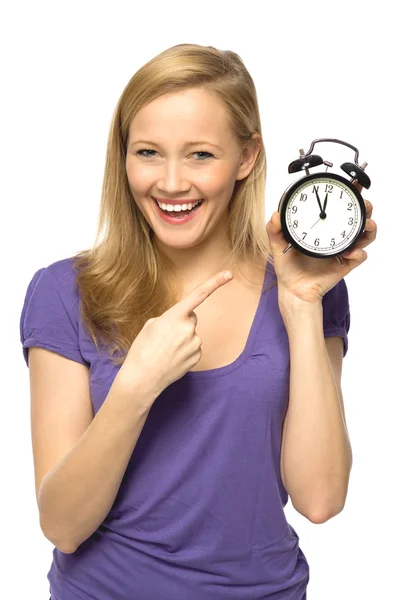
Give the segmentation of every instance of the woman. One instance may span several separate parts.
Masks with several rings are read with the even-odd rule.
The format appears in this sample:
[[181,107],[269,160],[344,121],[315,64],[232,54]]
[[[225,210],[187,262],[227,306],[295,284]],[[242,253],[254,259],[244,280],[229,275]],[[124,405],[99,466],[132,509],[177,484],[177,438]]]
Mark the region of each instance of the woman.
[[256,91],[251,77],[237,53],[183,43],[166,50],[138,70],[125,88],[115,110],[108,143],[98,234],[92,248],[38,270],[29,283],[21,315],[21,341],[26,362],[30,369],[32,435],[37,499],[43,533],[55,546],[48,576],[53,600],[133,600],[206,600],[305,599],[310,570],[294,529],[286,521],[284,510],[289,494],[295,508],[314,523],[325,522],[344,507],[351,465],[351,454],[340,388],[341,362],[347,351],[350,318],[347,288],[343,277],[367,258],[363,249],[377,234],[369,203],[366,233],[341,266],[334,259],[318,261],[292,250],[286,254],[278,212],[264,226],[266,161]]

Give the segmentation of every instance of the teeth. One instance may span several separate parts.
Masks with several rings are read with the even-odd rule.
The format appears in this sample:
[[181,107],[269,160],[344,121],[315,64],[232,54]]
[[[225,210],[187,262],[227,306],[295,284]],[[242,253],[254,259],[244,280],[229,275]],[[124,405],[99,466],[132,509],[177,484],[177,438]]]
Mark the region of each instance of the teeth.
[[201,201],[195,202],[197,203],[192,203],[180,205],[173,205],[161,203],[157,201],[158,206],[162,209],[171,212],[179,212],[182,210],[190,210],[199,204],[200,204]]

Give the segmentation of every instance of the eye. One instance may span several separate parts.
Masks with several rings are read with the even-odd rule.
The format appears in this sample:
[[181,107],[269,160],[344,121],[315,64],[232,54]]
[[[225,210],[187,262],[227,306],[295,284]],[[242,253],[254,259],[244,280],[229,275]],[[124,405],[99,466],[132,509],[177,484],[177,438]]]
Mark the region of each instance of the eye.
[[214,155],[208,152],[204,151],[197,151],[199,152],[194,152],[194,154],[199,154],[206,155],[204,154],[208,155],[208,156],[202,159],[199,160],[205,160],[211,157],[214,157]]
[[[207,160],[212,157],[214,157],[214,155],[208,152],[204,151],[193,152],[193,154],[209,155],[207,156],[199,159],[200,161]],[[150,156],[146,154],[142,154],[142,153],[147,152],[156,152],[156,151],[149,149],[142,149],[137,152],[138,155],[147,158],[145,157],[150,157]]]
[[154,150],[142,149],[143,150],[139,150],[136,154],[140,156],[145,156],[145,157],[148,155],[144,155],[141,153],[146,152],[154,152]]

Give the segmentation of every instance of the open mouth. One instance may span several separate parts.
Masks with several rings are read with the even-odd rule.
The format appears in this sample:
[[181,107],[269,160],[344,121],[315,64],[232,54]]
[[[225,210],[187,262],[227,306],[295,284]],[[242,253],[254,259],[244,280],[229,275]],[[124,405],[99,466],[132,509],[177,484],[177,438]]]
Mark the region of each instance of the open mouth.
[[160,208],[156,200],[153,199],[155,203],[160,214],[168,220],[175,221],[186,220],[184,219],[193,215],[199,210],[204,203],[204,199],[199,202],[195,207],[189,210],[184,210],[176,211],[174,210],[170,211]]

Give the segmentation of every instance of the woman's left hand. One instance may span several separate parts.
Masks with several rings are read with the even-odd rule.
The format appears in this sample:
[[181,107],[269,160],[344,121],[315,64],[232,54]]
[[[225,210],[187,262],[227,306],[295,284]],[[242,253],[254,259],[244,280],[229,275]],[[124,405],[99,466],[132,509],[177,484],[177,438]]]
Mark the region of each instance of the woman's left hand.
[[[279,295],[285,297],[290,296],[307,303],[320,303],[324,295],[337,284],[340,280],[366,260],[368,255],[363,249],[375,240],[377,233],[377,225],[371,218],[373,207],[369,201],[364,200],[366,207],[366,219],[365,230],[353,248],[342,255],[343,265],[340,265],[336,257],[322,259],[308,256],[300,252],[293,246],[286,254],[282,254],[288,243],[285,239],[282,232],[280,213],[275,211],[266,226],[267,233],[270,247],[270,251],[274,258],[274,268],[277,276]],[[361,193],[362,188],[361,184],[354,183]]]

